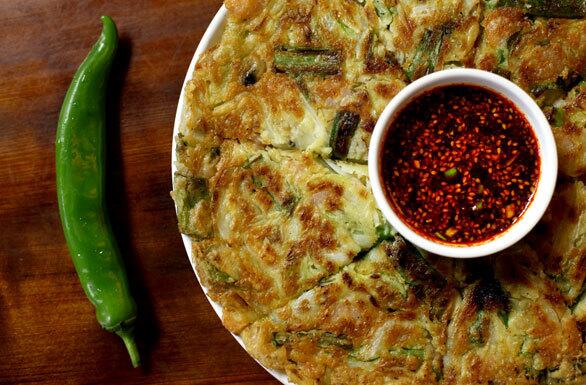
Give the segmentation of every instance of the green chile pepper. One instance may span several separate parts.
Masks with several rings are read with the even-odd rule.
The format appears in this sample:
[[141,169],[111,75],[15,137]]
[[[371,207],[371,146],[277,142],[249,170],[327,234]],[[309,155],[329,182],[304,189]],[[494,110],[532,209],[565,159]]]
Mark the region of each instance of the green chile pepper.
[[57,191],[60,215],[67,244],[81,283],[86,294],[95,307],[97,319],[103,328],[120,336],[124,341],[133,365],[138,366],[140,362],[138,351],[134,338],[134,323],[137,315],[136,304],[131,295],[123,262],[109,222],[104,199],[105,187],[105,103],[108,78],[118,45],[117,28],[109,16],[102,16],[103,29],[100,37],[76,73],[64,100],[57,129],[56,148],[56,163]]

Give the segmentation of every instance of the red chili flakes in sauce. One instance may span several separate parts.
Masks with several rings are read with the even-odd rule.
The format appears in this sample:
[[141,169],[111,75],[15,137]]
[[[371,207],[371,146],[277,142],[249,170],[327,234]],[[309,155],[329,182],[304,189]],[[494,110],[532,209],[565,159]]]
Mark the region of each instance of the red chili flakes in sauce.
[[387,196],[396,212],[413,230],[430,239],[453,244],[470,244],[485,241],[504,231],[520,218],[533,197],[539,178],[540,161],[536,137],[528,121],[512,102],[497,93],[480,87],[464,85],[437,87],[414,99],[396,118],[384,141],[381,168]]

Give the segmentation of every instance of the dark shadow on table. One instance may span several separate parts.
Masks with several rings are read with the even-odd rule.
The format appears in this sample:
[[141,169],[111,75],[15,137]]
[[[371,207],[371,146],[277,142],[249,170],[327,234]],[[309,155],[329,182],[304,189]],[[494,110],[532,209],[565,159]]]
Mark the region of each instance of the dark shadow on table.
[[143,372],[150,372],[151,353],[159,338],[159,328],[157,318],[152,305],[151,298],[145,283],[141,259],[134,247],[131,240],[132,229],[130,221],[130,213],[125,184],[125,174],[121,141],[122,137],[121,120],[121,97],[132,56],[132,41],[127,37],[121,35],[116,60],[112,69],[107,96],[107,151],[106,192],[106,197],[113,229],[127,269],[131,290],[138,307],[138,317],[136,327],[136,337],[140,353]]

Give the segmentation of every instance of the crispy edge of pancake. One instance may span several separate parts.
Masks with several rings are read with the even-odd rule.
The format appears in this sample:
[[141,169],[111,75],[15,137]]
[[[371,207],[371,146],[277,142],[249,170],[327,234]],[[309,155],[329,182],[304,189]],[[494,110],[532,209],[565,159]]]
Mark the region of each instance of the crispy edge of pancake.
[[[449,317],[451,298],[455,292],[428,262],[400,239],[393,241],[385,241],[359,261],[347,267],[341,272],[322,281],[319,285],[264,319],[255,323],[243,331],[242,336],[250,353],[266,365],[286,372],[291,380],[299,384],[316,384],[326,383],[345,384],[364,383],[383,384],[391,381],[398,384],[435,384],[441,376],[441,358],[445,350],[444,325]],[[441,302],[446,306],[441,313],[431,310],[433,302]],[[393,287],[383,284],[389,280],[395,281]]]

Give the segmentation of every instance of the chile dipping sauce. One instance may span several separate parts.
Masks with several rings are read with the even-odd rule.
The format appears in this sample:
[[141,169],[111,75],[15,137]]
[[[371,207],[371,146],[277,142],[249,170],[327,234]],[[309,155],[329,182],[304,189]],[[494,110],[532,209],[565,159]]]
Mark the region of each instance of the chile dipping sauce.
[[413,99],[395,118],[384,140],[380,170],[387,198],[396,213],[413,230],[427,238],[449,244],[474,244],[486,241],[505,231],[521,217],[532,199],[539,180],[540,160],[536,136],[527,119],[510,100],[488,89],[470,85],[450,85],[435,88]]

